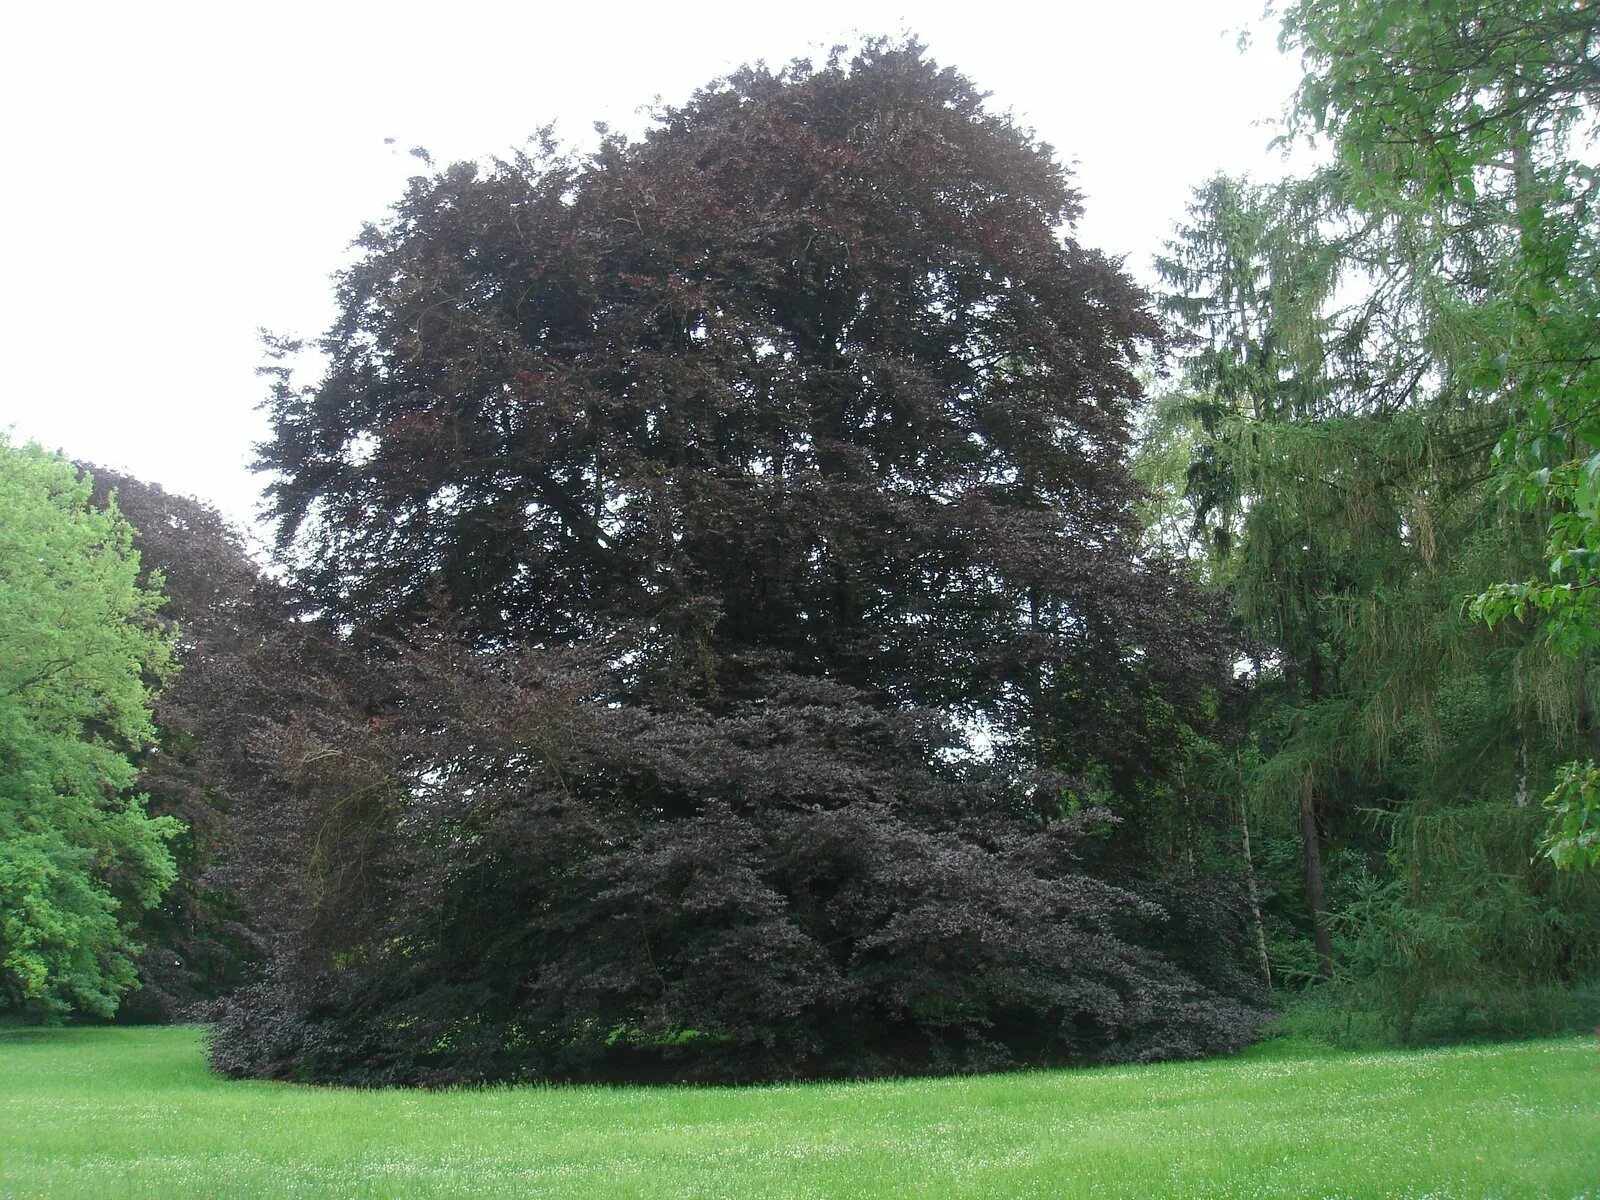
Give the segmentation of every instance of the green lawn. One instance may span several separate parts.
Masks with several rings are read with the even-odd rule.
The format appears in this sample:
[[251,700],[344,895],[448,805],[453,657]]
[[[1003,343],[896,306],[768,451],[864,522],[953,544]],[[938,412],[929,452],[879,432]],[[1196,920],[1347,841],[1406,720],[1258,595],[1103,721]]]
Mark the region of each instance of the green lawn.
[[507,1088],[439,1093],[350,1091],[225,1081],[207,1073],[199,1028],[0,1030],[0,1196],[11,1197],[731,1197],[1418,1197],[1600,1197],[1600,1055],[1587,1038],[1384,1054],[1335,1053],[1304,1043],[1271,1042],[1235,1059],[1199,1063],[931,1080],[740,1089]]

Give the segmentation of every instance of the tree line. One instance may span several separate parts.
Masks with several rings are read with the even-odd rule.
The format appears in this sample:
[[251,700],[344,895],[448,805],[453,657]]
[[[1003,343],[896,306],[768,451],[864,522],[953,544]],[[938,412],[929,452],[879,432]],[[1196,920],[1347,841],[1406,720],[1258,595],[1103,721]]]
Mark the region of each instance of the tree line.
[[431,169],[360,240],[315,384],[295,379],[281,341],[261,461],[278,524],[280,572],[265,576],[214,511],[136,480],[5,447],[4,609],[46,615],[69,567],[97,581],[88,650],[58,645],[71,621],[6,624],[5,751],[0,1004],[32,1013],[111,1013],[136,975],[135,1014],[209,1013],[217,1067],[232,1074],[381,1084],[524,1078],[744,1080],[1190,1057],[1242,1046],[1288,994],[1317,1020],[1395,1040],[1553,1029],[1580,1017],[1600,935],[1600,886],[1582,867],[1595,856],[1588,572],[1592,289],[1584,19],[1529,49],[1545,5],[1432,8],[1357,0],[1288,8],[1283,37],[1307,56],[1296,129],[1337,145],[1336,164],[1306,180],[1206,183],[1160,264],[1168,289],[1154,298],[1071,234],[1082,201],[1049,148],[914,43],[875,42],[820,62],[744,68],[582,156],[540,139],[512,159]]

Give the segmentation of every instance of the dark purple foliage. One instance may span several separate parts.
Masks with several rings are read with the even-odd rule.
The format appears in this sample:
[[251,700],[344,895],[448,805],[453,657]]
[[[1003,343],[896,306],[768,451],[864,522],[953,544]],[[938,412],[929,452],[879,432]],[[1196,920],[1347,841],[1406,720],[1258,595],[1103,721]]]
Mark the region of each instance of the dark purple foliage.
[[768,677],[759,699],[664,711],[596,703],[606,689],[597,674],[539,656],[478,666],[447,642],[391,666],[398,713],[340,742],[302,746],[299,760],[344,776],[308,775],[303,794],[340,797],[317,820],[315,845],[304,847],[315,883],[268,981],[239,996],[217,1032],[215,1063],[229,1072],[359,1082],[449,1082],[520,1077],[746,1079],[944,1069],[972,1070],[1051,1061],[1190,1056],[1242,1045],[1254,1014],[1156,952],[1172,921],[1165,909],[1083,871],[1075,849],[1103,813],[1029,821],[1030,790],[992,771],[929,766],[937,731],[906,712],[867,705],[847,686],[796,676]]
[[[548,154],[419,178],[344,278],[325,379],[307,390],[281,376],[262,465],[272,470],[285,550],[311,607],[351,631],[348,654],[368,671],[335,720],[284,730],[283,755],[303,773],[277,855],[257,857],[250,895],[281,938],[265,979],[236,998],[218,1028],[213,1060],[228,1073],[369,1083],[536,1078],[756,1079],[1183,1056],[1236,1047],[1250,1037],[1249,984],[1219,961],[1190,971],[1165,952],[1185,896],[1229,907],[1222,880],[1167,881],[1165,906],[1113,881],[1127,865],[1102,797],[1134,817],[1180,727],[1228,674],[1213,620],[1169,572],[1139,556],[1125,453],[1138,347],[1156,334],[1142,297],[1114,264],[1062,235],[1079,202],[1050,153],[914,47],[872,45],[850,62],[746,70],[701,92],[636,145],[613,138],[582,162]],[[1240,957],[1226,921],[1213,937],[1221,960]],[[1138,886],[1173,873],[1145,863]]]
[[135,543],[147,576],[159,573],[167,601],[161,615],[179,627],[175,673],[155,695],[154,714],[159,740],[140,760],[139,789],[147,795],[150,812],[178,817],[185,829],[173,847],[180,875],[160,905],[143,916],[138,935],[146,947],[138,962],[140,987],[123,999],[119,1018],[135,1020],[189,1019],[244,980],[265,939],[240,901],[240,878],[272,875],[296,833],[301,812],[294,792],[297,770],[289,750],[296,730],[348,724],[354,685],[350,652],[298,618],[281,587],[264,577],[233,528],[212,507],[118,472],[87,466],[101,501],[110,494],[136,531]]
[[[240,700],[262,687],[250,664],[272,625],[267,591],[234,530],[211,508],[194,499],[169,494],[159,487],[100,467],[88,467],[100,503],[110,494],[136,531],[136,544],[146,576],[160,572],[167,601],[162,615],[181,629],[175,660],[178,672],[156,696],[154,714],[160,741],[141,758],[139,789],[147,795],[150,812],[178,817],[185,829],[172,847],[180,875],[159,906],[143,915],[138,935],[145,948],[138,961],[140,987],[124,998],[118,1013],[123,1020],[168,1020],[184,1016],[238,983],[251,953],[251,940],[235,901],[206,878],[219,859],[233,773],[222,761],[231,753],[232,723],[243,723]],[[279,604],[276,615],[279,627],[288,624],[289,611]]]

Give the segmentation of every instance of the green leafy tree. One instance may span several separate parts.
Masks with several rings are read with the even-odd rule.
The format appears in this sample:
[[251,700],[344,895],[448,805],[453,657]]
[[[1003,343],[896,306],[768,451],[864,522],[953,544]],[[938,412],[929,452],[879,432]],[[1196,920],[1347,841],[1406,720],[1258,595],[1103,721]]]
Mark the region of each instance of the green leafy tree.
[[[1498,449],[1499,482],[1507,495],[1546,524],[1544,552],[1538,570],[1505,577],[1480,591],[1471,608],[1487,622],[1533,620],[1549,645],[1582,661],[1600,646],[1600,224],[1595,220],[1597,105],[1600,95],[1600,12],[1579,0],[1337,0],[1300,1],[1284,10],[1283,43],[1303,55],[1308,70],[1296,104],[1301,123],[1331,139],[1353,183],[1352,197],[1364,212],[1378,219],[1403,221],[1418,213],[1447,213],[1466,252],[1408,254],[1407,275],[1455,298],[1459,346],[1450,366],[1457,377],[1498,395],[1509,409],[1509,430]],[[1545,802],[1554,815],[1544,852],[1561,867],[1593,864],[1593,828],[1600,819],[1592,767],[1574,763]],[[1493,286],[1464,295],[1456,283],[1463,265]],[[1591,742],[1600,725],[1585,714]]]
[[1507,506],[1490,483],[1492,450],[1510,418],[1507,397],[1460,365],[1473,356],[1472,310],[1492,304],[1496,277],[1454,208],[1376,214],[1362,209],[1352,174],[1339,169],[1270,187],[1217,178],[1203,187],[1162,268],[1173,291],[1165,305],[1186,336],[1182,384],[1160,404],[1143,467],[1161,504],[1159,537],[1171,545],[1185,530],[1203,576],[1232,593],[1236,613],[1257,648],[1253,711],[1241,785],[1272,830],[1296,824],[1317,976],[1338,979],[1407,1041],[1453,1005],[1476,1021],[1515,1023],[1518,998],[1560,983],[1593,954],[1594,890],[1557,881],[1546,863],[1532,863],[1540,832],[1539,810],[1526,804],[1530,779],[1546,777],[1588,722],[1580,666],[1525,628],[1490,629],[1461,612],[1462,598],[1537,564],[1542,541],[1536,517]]
[[91,482],[64,460],[32,445],[17,447],[0,437],[0,1009],[58,1016],[73,1010],[109,1016],[135,977],[130,929],[142,911],[156,904],[175,873],[166,842],[178,831],[176,821],[149,817],[133,788],[136,772],[130,756],[152,739],[150,688],[168,665],[172,634],[156,616],[163,599],[155,586],[141,586],[132,529],[113,507],[98,510],[91,502]]

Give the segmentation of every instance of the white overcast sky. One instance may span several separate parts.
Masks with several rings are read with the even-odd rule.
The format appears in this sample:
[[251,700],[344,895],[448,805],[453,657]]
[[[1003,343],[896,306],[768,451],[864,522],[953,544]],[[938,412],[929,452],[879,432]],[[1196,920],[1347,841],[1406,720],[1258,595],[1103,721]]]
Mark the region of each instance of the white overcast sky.
[[[0,155],[8,176],[0,190],[7,250],[0,300],[0,429],[211,501],[241,524],[254,518],[260,482],[246,465],[262,436],[259,329],[314,336],[332,320],[330,279],[363,221],[379,218],[418,165],[404,150],[421,143],[440,161],[504,153],[548,121],[571,143],[589,145],[595,120],[631,133],[644,127],[640,108],[658,96],[671,103],[743,61],[783,62],[865,34],[915,32],[939,62],[956,66],[1073,162],[1088,209],[1078,235],[1149,280],[1149,261],[1182,213],[1190,188],[1218,169],[1270,175],[1282,170],[1267,142],[1298,72],[1259,23],[1263,0],[970,1],[962,4],[819,0],[790,3],[441,3],[77,3],[17,0],[0,15]],[[1258,30],[1247,54],[1235,45],[1244,28]]]

